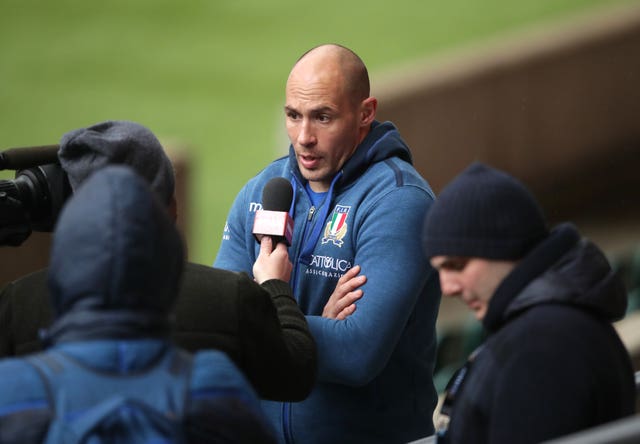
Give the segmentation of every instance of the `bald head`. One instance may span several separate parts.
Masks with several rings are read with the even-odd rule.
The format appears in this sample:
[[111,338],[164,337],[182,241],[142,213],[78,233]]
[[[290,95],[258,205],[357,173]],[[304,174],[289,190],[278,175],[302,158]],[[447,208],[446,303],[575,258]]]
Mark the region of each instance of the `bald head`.
[[373,97],[369,97],[369,82],[366,67],[360,58],[350,50],[338,45],[331,44],[316,47],[304,54],[296,63],[292,69],[286,84],[285,112],[287,132],[292,145],[300,172],[315,192],[324,192],[328,190],[333,179],[368,134],[375,119],[377,100]]
[[329,76],[332,82],[338,82],[342,87],[342,92],[354,103],[358,103],[370,96],[370,84],[367,69],[364,63],[357,54],[345,47],[337,44],[325,44],[310,49],[299,58],[290,73],[289,80],[306,76],[309,80],[322,76]]

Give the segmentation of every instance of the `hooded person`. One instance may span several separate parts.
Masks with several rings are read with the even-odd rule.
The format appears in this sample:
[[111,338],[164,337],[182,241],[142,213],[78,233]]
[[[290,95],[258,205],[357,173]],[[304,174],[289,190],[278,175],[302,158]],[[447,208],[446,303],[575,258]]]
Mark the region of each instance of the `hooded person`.
[[[292,290],[288,284],[290,268],[285,267],[289,262],[285,246],[276,246],[271,254],[267,249],[256,263],[260,278],[256,282],[246,274],[234,273],[186,261],[177,301],[172,310],[175,319],[171,333],[177,344],[189,351],[213,348],[223,351],[241,368],[262,398],[281,400],[300,400],[307,396],[314,384],[316,372],[316,349],[305,319],[292,296]],[[175,223],[177,214],[173,165],[156,137],[147,127],[131,121],[113,120],[69,131],[60,140],[58,158],[74,192],[96,172],[112,165],[128,166],[144,179]],[[39,350],[42,346],[38,332],[50,326],[53,318],[46,283],[47,269],[42,269],[9,283],[0,291],[0,356],[22,355]],[[161,327],[152,322],[148,328]]]
[[471,354],[466,365],[453,376],[447,388],[436,431],[439,443],[533,443],[568,434],[633,414],[635,401],[635,382],[630,357],[611,323],[624,317],[627,304],[626,292],[622,281],[612,269],[602,251],[579,233],[574,225],[564,222],[550,231],[541,209],[528,189],[511,175],[476,161],[461,173],[444,188],[426,218],[423,230],[423,245],[433,267],[438,271],[443,296],[459,297],[482,324],[488,335],[483,344]]
[[[248,439],[271,443],[272,438],[261,413],[258,398],[246,379],[225,354],[218,351],[202,351],[193,356],[173,345],[170,339],[170,310],[176,300],[182,271],[184,250],[180,236],[167,214],[165,206],[157,201],[142,178],[126,166],[107,166],[86,179],[63,210],[54,233],[48,281],[55,320],[46,335],[49,347],[42,353],[21,358],[5,359],[0,364],[0,374],[6,386],[0,395],[0,442],[41,442],[46,432],[50,441],[62,430],[76,426],[76,420],[102,402],[121,397],[128,400],[126,408],[134,412],[137,402],[153,407],[165,418],[172,418],[171,423],[185,439],[211,442],[218,436],[227,436],[230,442],[244,442]],[[123,414],[121,420],[125,422],[131,417]],[[211,427],[212,418],[216,418],[216,428]],[[139,427],[139,423],[131,422],[131,428]],[[104,425],[102,431],[115,432]]]

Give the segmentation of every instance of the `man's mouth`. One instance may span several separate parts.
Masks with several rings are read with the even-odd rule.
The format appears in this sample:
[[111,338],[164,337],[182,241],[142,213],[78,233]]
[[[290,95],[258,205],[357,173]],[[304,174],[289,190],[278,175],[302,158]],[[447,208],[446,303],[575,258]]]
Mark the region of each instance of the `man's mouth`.
[[479,301],[476,299],[466,299],[462,298],[463,302],[466,304],[469,309],[473,311],[477,311],[480,307]]
[[302,154],[298,156],[299,161],[302,167],[306,169],[313,169],[318,167],[321,159],[320,157],[309,155],[302,155]]

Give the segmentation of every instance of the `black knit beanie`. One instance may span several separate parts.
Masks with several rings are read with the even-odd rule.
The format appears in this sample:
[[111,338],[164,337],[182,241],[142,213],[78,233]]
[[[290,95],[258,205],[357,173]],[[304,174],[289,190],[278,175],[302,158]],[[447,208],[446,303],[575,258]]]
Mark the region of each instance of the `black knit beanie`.
[[516,260],[522,258],[537,244],[548,235],[548,228],[541,209],[528,189],[512,176],[476,161],[471,165],[444,188],[427,214],[423,230],[423,245],[427,257],[446,256],[477,257],[498,260]]
[[61,138],[58,156],[63,169],[67,174],[71,187],[75,191],[78,186],[94,172],[108,165],[119,164],[127,165],[140,175],[145,178],[162,203],[169,204],[174,194],[175,182],[173,167],[171,162],[157,138],[149,129],[137,123],[129,121],[107,121],[85,128],[76,129],[65,134]]

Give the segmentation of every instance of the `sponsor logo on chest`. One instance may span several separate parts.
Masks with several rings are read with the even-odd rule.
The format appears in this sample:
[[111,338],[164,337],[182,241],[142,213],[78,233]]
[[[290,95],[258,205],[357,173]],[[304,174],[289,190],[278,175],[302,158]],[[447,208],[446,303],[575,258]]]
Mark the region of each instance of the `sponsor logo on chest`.
[[352,267],[352,263],[349,260],[337,258],[329,256],[316,255],[312,255],[312,259],[305,273],[306,274],[321,276],[327,278],[339,278]]

